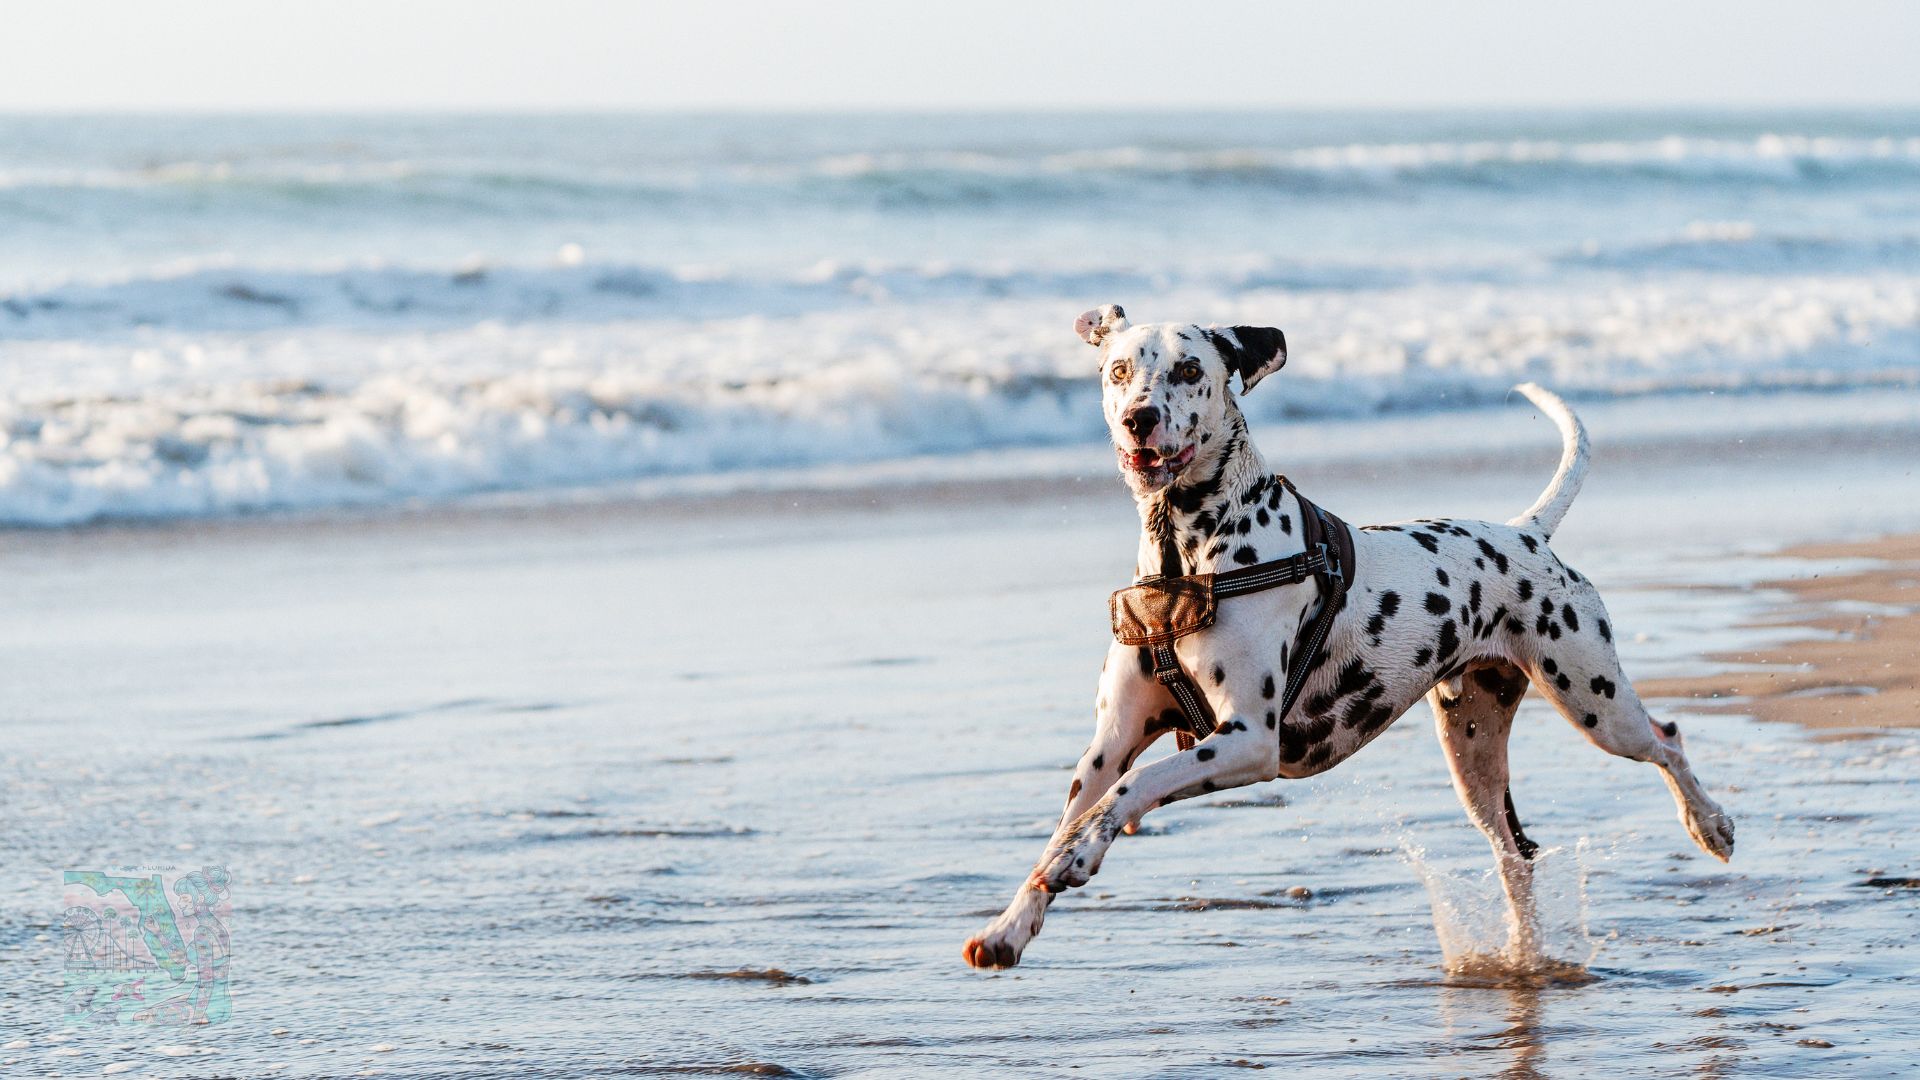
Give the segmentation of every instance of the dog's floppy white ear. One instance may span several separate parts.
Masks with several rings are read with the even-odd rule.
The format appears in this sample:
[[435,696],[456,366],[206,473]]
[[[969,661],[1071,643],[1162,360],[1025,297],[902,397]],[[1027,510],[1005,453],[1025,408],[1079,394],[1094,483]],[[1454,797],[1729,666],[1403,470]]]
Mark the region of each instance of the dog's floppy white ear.
[[1252,389],[1261,379],[1284,366],[1287,356],[1285,335],[1277,328],[1248,326],[1219,327],[1209,327],[1206,332],[1230,370],[1239,374],[1242,394]]
[[1126,329],[1128,324],[1124,311],[1119,305],[1110,304],[1083,313],[1076,319],[1075,333],[1089,344],[1098,346],[1110,335]]

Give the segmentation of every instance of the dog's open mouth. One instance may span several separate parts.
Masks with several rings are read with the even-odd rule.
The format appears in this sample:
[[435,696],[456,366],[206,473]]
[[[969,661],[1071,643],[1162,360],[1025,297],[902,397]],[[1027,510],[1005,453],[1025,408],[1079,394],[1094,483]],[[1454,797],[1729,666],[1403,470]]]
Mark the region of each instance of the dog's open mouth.
[[1146,447],[1129,450],[1123,448],[1118,451],[1124,467],[1146,475],[1163,469],[1169,476],[1179,473],[1193,459],[1196,447],[1191,444],[1169,456],[1158,448]]

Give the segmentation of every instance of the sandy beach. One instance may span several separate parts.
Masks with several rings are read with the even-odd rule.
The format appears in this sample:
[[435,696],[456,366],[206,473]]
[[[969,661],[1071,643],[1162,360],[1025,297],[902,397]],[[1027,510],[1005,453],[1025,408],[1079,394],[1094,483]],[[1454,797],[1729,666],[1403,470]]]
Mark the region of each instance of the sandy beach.
[[[1653,770],[1604,756],[1530,699],[1514,732],[1515,802],[1540,843],[1549,950],[1596,977],[1585,985],[1495,986],[1447,975],[1449,959],[1502,938],[1484,843],[1459,812],[1424,716],[1410,714],[1351,764],[1315,780],[1223,793],[1155,813],[1087,888],[1065,896],[1019,970],[992,976],[964,968],[958,946],[1000,904],[1043,844],[1078,749],[1105,636],[1103,598],[1132,559],[1134,511],[1096,453],[1084,475],[646,500],[617,499],[10,534],[0,558],[11,596],[0,638],[15,683],[0,795],[17,874],[0,886],[9,1062],[39,1074],[135,1062],[152,1074],[493,1076],[501,1071],[853,1075],[984,1066],[1017,1073],[1094,1075],[1198,1074],[1238,1065],[1382,1068],[1398,1076],[1685,1068],[1753,1075],[1878,1074],[1901,1059],[1911,891],[1867,884],[1920,877],[1906,835],[1920,742],[1851,714],[1870,741],[1826,742],[1708,691],[1752,693],[1718,656],[1817,666],[1805,679],[1881,691],[1814,701],[1827,708],[1898,700],[1888,598],[1912,544],[1804,544],[1915,528],[1911,431],[1895,425],[1870,441],[1886,467],[1862,478],[1849,440],[1791,431],[1712,457],[1685,443],[1600,443],[1594,476],[1555,545],[1604,588],[1628,667],[1683,713],[1695,767],[1741,822],[1735,862],[1723,869],[1692,853]],[[72,1028],[61,1017],[60,871],[129,860],[232,868],[234,1019],[199,1032]],[[1551,467],[1553,442],[1516,408],[1513,453],[1415,459],[1315,455],[1312,425],[1263,431],[1270,454],[1306,489],[1360,522],[1451,512],[1503,517],[1527,503]],[[1874,651],[1781,643],[1844,628]],[[1783,492],[1821,510],[1783,520],[1773,507]],[[1703,426],[1746,405],[1697,403]],[[1848,475],[1882,495],[1855,499]]]
[[1647,697],[1681,699],[1687,711],[1716,711],[1841,731],[1920,726],[1920,676],[1914,659],[1920,655],[1920,536],[1904,535],[1861,542],[1801,545],[1782,551],[1782,562],[1792,573],[1757,585],[1782,596],[1756,626],[1805,629],[1804,638],[1755,650],[1711,654],[1706,659],[1727,669],[1694,677],[1650,680],[1641,685]]

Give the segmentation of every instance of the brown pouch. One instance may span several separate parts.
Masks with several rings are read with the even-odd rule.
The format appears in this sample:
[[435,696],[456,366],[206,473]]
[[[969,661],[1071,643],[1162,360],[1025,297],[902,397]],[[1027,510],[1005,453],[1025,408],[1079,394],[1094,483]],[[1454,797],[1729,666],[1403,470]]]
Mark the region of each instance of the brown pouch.
[[1211,573],[1193,576],[1152,578],[1110,594],[1110,608],[1114,637],[1119,643],[1129,646],[1148,646],[1165,643],[1207,628],[1213,624],[1216,612]]

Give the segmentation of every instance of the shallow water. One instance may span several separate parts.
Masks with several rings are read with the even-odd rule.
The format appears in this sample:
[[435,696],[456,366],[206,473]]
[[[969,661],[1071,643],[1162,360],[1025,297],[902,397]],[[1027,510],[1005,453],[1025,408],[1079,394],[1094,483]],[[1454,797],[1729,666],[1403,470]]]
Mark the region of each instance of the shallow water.
[[[1101,599],[1131,555],[1130,509],[1115,491],[1092,496],[942,507],[875,496],[875,509],[776,514],[628,509],[19,536],[0,562],[15,589],[0,641],[15,678],[0,780],[10,872],[0,878],[0,1058],[24,1074],[235,1075],[572,1076],[772,1070],[835,1076],[984,1068],[1015,1075],[1213,1076],[1228,1067],[1308,1067],[1332,1075],[1901,1075],[1920,1047],[1914,948],[1920,890],[1863,882],[1920,877],[1910,835],[1920,736],[1902,731],[1839,741],[1723,717],[1681,717],[1697,771],[1739,820],[1738,855],[1727,868],[1693,850],[1653,769],[1606,757],[1531,700],[1516,723],[1514,797],[1530,834],[1551,849],[1542,877],[1551,953],[1585,968],[1590,982],[1447,973],[1447,960],[1501,944],[1489,850],[1458,809],[1425,716],[1415,712],[1329,776],[1218,794],[1154,813],[1141,836],[1121,839],[1094,883],[1062,898],[1020,969],[985,975],[962,965],[960,943],[1005,901],[1046,840],[1080,746],[1104,637]],[[232,868],[232,1020],[196,1030],[70,1027],[61,1014],[60,871],[131,862]],[[1696,555],[1741,550],[1750,495],[1816,491],[1827,464],[1736,469],[1745,487],[1661,467],[1671,482],[1716,494],[1649,540],[1608,521],[1660,501],[1617,472],[1574,511],[1563,548],[1606,589],[1631,673],[1681,667],[1769,599],[1739,588],[1679,594],[1659,581],[1757,579],[1761,563]],[[1437,480],[1417,469],[1335,502],[1359,520],[1424,512]]]

